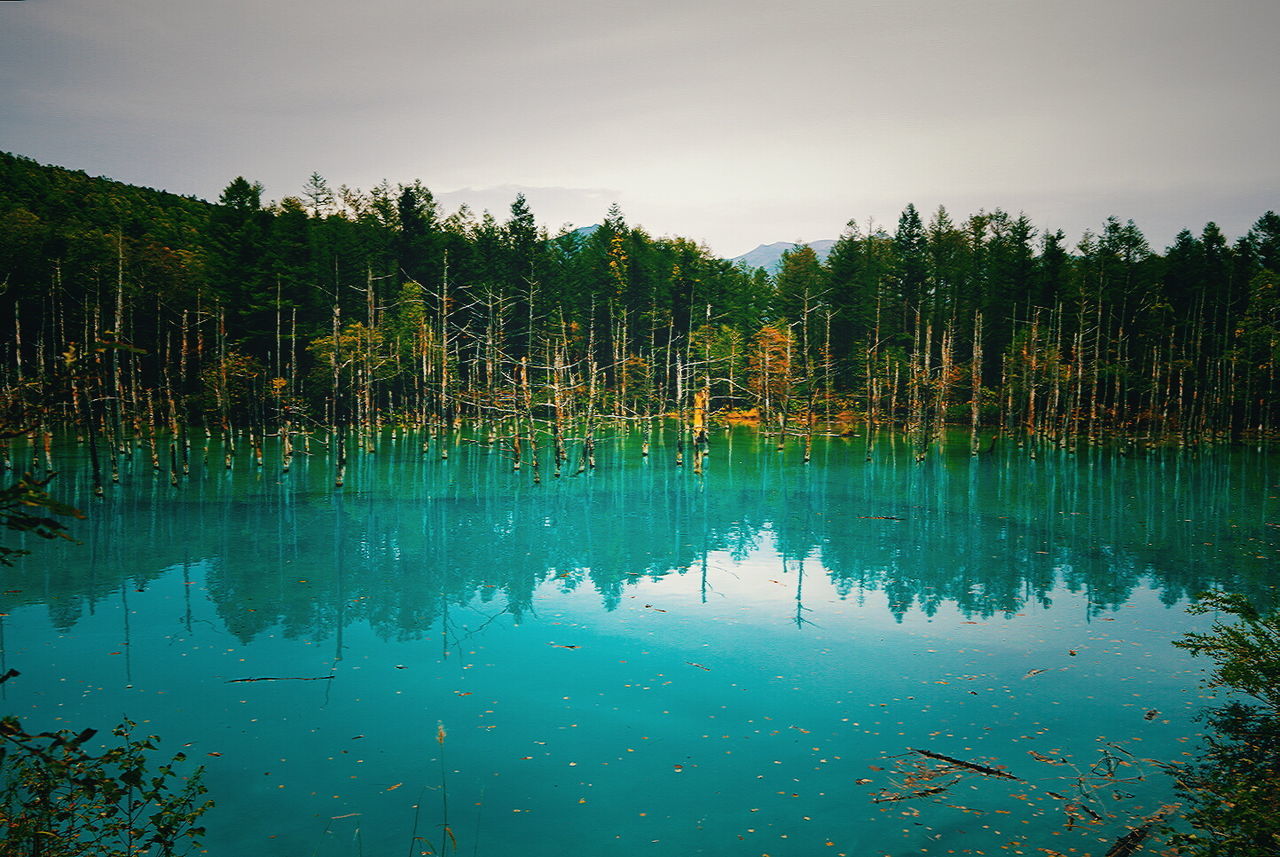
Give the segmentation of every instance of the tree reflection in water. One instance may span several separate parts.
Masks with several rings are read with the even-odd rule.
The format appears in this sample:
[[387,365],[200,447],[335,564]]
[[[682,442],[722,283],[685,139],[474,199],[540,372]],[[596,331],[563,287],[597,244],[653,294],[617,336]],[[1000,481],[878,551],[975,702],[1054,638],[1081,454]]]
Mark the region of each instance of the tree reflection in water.
[[1086,593],[1089,611],[1105,611],[1125,602],[1136,586],[1151,586],[1168,605],[1210,588],[1239,590],[1257,599],[1269,598],[1259,561],[1277,534],[1263,525],[1266,452],[1222,448],[1198,454],[1164,448],[1129,457],[1101,446],[1070,452],[1043,448],[1034,459],[1012,446],[973,458],[962,441],[920,463],[890,434],[879,438],[868,462],[863,439],[819,438],[811,464],[802,464],[798,447],[781,453],[748,428],[716,433],[703,475],[673,466],[661,446],[644,460],[638,434],[621,433],[599,441],[600,466],[590,473],[532,484],[527,474],[513,471],[499,451],[455,437],[450,459],[421,455],[415,439],[384,443],[379,454],[352,457],[346,489],[333,490],[320,446],[282,475],[269,448],[261,469],[244,459],[228,474],[216,442],[183,486],[174,490],[136,455],[120,486],[103,501],[93,499],[83,467],[70,466],[55,487],[63,499],[91,513],[76,529],[80,546],[39,552],[11,572],[0,606],[45,602],[57,627],[67,630],[102,598],[122,598],[160,575],[203,568],[207,594],[227,628],[243,642],[270,628],[314,640],[339,636],[350,622],[366,623],[389,640],[425,635],[450,608],[468,604],[520,618],[532,609],[539,586],[594,589],[606,609],[613,609],[633,582],[673,575],[700,575],[704,598],[719,571],[707,559],[718,552],[739,560],[766,545],[776,550],[796,600],[795,622],[805,623],[804,578],[826,574],[842,597],[882,590],[895,617],[953,602],[968,617],[990,617],[1050,603],[1057,588]]

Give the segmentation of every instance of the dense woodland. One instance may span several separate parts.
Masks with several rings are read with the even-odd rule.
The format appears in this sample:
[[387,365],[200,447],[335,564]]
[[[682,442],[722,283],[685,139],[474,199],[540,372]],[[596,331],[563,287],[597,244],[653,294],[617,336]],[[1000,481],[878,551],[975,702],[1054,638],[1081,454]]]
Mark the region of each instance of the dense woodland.
[[890,426],[907,430],[923,456],[947,423],[970,427],[975,450],[982,427],[1041,442],[1074,445],[1119,435],[1129,442],[1194,444],[1275,434],[1278,412],[1280,216],[1268,211],[1234,243],[1213,224],[1183,233],[1161,254],[1151,248],[1136,224],[1112,218],[1077,242],[999,209],[956,219],[942,208],[926,218],[909,204],[893,229],[851,222],[826,261],[804,246],[786,254],[776,274],[736,267],[686,239],[653,237],[613,207],[599,226],[549,235],[520,196],[503,215],[443,212],[422,183],[334,189],[317,174],[295,195],[267,204],[257,183],[231,180],[216,204],[128,185],[0,153],[0,369],[9,421],[39,435],[67,424],[112,460],[128,439],[150,439],[154,462],[178,475],[189,430],[218,433],[259,455],[263,436],[282,436],[286,467],[294,435],[334,428],[341,469],[348,443],[370,447],[382,426],[425,427],[424,440],[469,418],[487,423],[515,460],[538,466],[541,443],[557,468],[590,466],[594,431],[611,420],[646,429],[662,416],[680,418],[694,444],[716,413],[758,419],[780,438]]

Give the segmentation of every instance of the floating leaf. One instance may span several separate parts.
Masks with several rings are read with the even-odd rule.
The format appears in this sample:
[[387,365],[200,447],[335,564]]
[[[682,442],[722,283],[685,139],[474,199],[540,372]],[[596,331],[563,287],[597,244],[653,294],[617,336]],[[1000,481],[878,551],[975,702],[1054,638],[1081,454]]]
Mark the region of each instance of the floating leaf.
[[1027,752],[1036,760],[1055,765],[1067,764],[1066,760],[1054,758],[1040,753],[1036,751],[1032,750]]

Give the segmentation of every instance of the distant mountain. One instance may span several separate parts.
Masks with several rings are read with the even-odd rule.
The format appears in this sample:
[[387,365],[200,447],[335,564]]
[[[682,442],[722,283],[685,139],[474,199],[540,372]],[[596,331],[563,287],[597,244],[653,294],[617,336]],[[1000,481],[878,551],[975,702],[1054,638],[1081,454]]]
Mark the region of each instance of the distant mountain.
[[[744,263],[748,266],[764,268],[770,273],[776,273],[780,266],[782,257],[785,252],[802,245],[790,242],[776,242],[771,244],[761,245],[746,253],[728,260],[733,263]],[[807,242],[821,260],[826,260],[836,242],[833,238]]]
[[564,229],[558,233],[554,233],[550,236],[553,241],[560,242],[564,239],[571,239],[572,246],[579,247],[583,246],[591,236],[601,228],[600,224],[593,224],[586,226]]

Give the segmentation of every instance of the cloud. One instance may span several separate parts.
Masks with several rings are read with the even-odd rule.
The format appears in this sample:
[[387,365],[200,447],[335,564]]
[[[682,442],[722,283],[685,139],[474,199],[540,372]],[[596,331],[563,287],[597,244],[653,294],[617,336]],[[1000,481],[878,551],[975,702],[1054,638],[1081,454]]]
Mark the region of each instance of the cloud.
[[612,200],[656,234],[683,234],[725,248],[837,234],[849,217],[894,220],[905,201],[937,199],[960,215],[972,199],[1014,210],[1028,200],[1053,213],[1091,209],[1090,223],[1159,198],[1179,209],[1152,214],[1196,224],[1225,200],[1280,195],[1273,153],[1280,113],[1269,109],[1280,66],[1272,35],[1280,29],[1280,3],[1237,0],[1210,5],[1186,0],[1080,0],[1074,4],[933,0],[797,0],[784,9],[755,0],[562,0],[551,5],[501,0],[375,0],[358,4],[328,0],[226,1],[211,5],[135,0],[122,4],[61,0],[0,6],[0,148],[127,180],[212,198],[239,173],[263,181],[270,197],[296,193],[312,170],[355,187],[417,179],[501,217],[522,188],[542,223],[596,223]]

